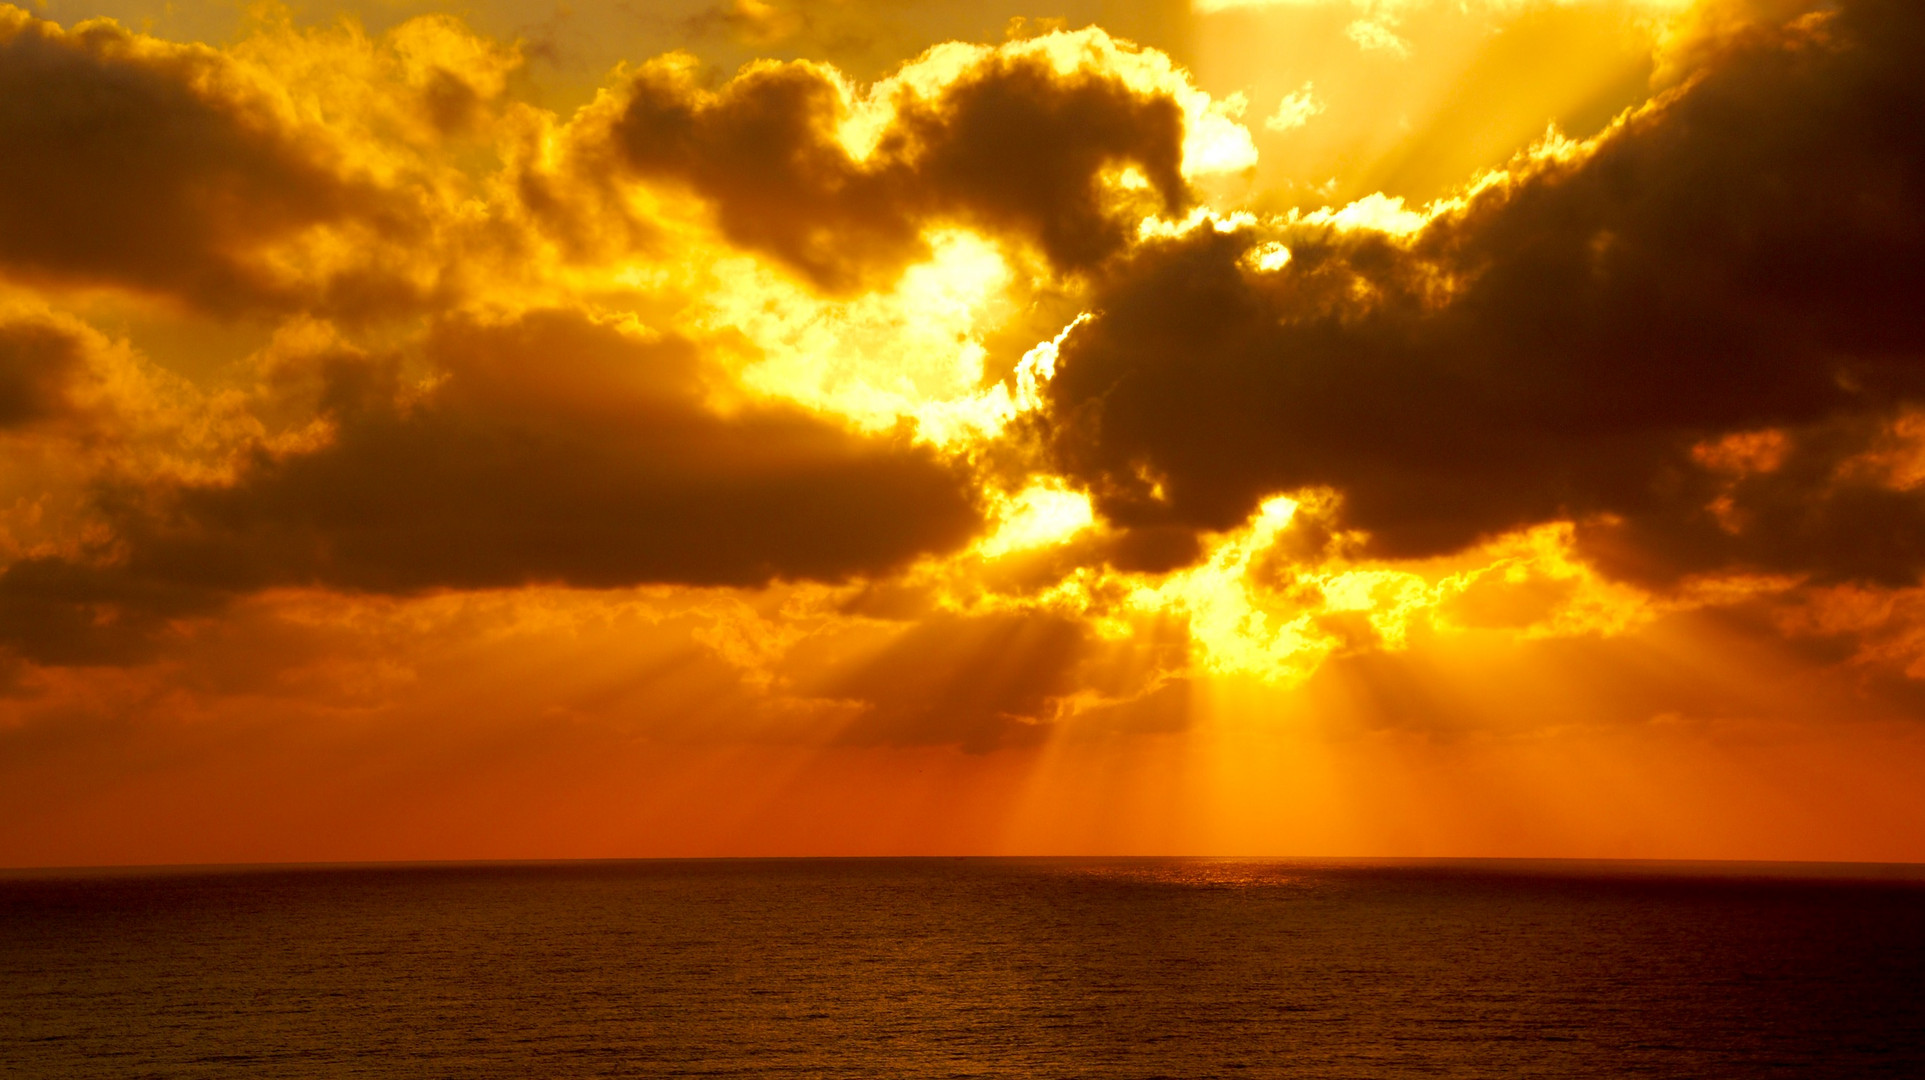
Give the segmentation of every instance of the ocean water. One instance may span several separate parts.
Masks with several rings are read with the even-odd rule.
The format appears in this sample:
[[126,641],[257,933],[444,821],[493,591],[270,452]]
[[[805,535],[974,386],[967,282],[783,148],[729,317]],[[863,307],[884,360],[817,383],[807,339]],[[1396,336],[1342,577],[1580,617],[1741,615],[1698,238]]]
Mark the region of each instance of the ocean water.
[[1119,1077],[1925,1077],[1925,879],[1906,869],[1538,863],[885,859],[454,865],[0,875],[0,1075],[8,1078]]

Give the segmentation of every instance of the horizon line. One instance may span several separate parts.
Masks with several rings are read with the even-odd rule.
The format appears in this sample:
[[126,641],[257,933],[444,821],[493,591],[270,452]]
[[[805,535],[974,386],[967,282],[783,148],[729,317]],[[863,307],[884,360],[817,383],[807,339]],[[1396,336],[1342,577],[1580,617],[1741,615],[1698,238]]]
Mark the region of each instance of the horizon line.
[[1747,877],[1822,881],[1925,881],[1925,861],[1887,861],[1556,856],[1421,856],[1158,854],[923,854],[687,855],[535,858],[393,859],[179,863],[68,864],[0,866],[0,880],[55,877],[236,876],[253,873],[406,870],[438,870],[588,867],[644,864],[961,862],[1214,863],[1395,868],[1437,867],[1466,869],[1533,868],[1543,871],[1584,869],[1657,872],[1658,876],[1690,877],[1695,870],[1710,878],[1739,879]]

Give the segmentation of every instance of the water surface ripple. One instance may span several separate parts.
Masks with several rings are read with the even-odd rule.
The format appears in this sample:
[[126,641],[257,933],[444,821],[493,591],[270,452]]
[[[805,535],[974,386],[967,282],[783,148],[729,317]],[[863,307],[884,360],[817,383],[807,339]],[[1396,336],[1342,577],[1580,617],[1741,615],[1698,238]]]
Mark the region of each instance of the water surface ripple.
[[1925,1077],[1925,882],[1909,871],[1598,864],[886,859],[574,863],[0,875],[0,1074],[10,1078],[116,1078],[1025,1077]]

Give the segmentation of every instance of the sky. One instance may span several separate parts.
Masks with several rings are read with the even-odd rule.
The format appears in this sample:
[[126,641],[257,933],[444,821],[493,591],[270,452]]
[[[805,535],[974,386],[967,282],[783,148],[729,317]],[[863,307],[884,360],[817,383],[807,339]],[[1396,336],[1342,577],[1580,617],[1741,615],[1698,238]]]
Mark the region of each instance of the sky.
[[257,3],[45,0],[0,16],[0,866],[747,855],[1066,854],[1925,860],[1925,68],[1925,11],[1907,0],[996,0],[528,0]]

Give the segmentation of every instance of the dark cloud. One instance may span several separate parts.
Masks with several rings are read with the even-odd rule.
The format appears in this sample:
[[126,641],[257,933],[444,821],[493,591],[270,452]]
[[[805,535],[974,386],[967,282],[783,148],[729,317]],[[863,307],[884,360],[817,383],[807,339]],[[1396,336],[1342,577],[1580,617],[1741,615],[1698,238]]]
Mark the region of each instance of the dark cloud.
[[327,299],[330,288],[346,292],[331,302],[364,304],[398,283],[344,280],[320,286],[288,280],[260,257],[262,247],[319,224],[360,219],[395,234],[411,227],[393,199],[342,172],[337,156],[291,129],[261,92],[253,92],[228,58],[209,48],[168,44],[132,34],[109,22],[88,22],[69,32],[10,7],[0,7],[0,273],[35,281],[120,287],[169,296],[219,313]]
[[187,583],[167,580],[124,565],[98,564],[51,556],[19,559],[0,572],[0,643],[22,658],[49,665],[114,665],[134,663],[153,657],[173,620],[211,613],[223,605],[221,594]]
[[1104,180],[1106,172],[1134,165],[1147,180],[1155,202],[1168,211],[1186,206],[1191,196],[1180,174],[1184,114],[1168,96],[1139,93],[1114,74],[1088,68],[1062,76],[1040,55],[988,54],[928,100],[903,89],[895,100],[896,112],[869,159],[856,161],[835,135],[844,111],[840,90],[824,70],[808,63],[756,64],[712,93],[700,88],[685,56],[664,58],[645,66],[628,88],[629,99],[612,130],[619,158],[638,176],[683,182],[713,204],[720,229],[735,243],[770,254],[829,290],[851,290],[926,254],[920,232],[934,222],[957,221],[1032,243],[1060,270],[1085,270],[1123,248],[1134,220]]
[[50,322],[38,320],[0,320],[0,430],[19,427],[70,414],[74,409],[68,393],[82,366],[82,343],[73,335]]
[[935,613],[919,621],[878,654],[851,669],[831,673],[810,689],[813,695],[861,702],[862,712],[841,732],[843,741],[865,745],[955,745],[972,752],[1035,744],[1048,736],[1053,718],[1052,700],[1078,688],[1077,668],[1091,650],[1090,634],[1080,622],[1047,614],[1005,614],[970,617]]
[[152,558],[171,557],[179,574],[217,567],[244,583],[292,579],[378,592],[550,582],[596,587],[655,582],[756,586],[777,578],[839,579],[889,570],[921,554],[960,545],[980,522],[965,476],[900,436],[863,437],[796,408],[746,403],[723,413],[703,404],[702,365],[694,344],[676,337],[651,338],[559,311],[538,312],[501,324],[457,318],[442,322],[425,345],[426,359],[445,379],[417,399],[391,389],[393,370],[375,361],[333,357],[322,387],[337,433],[323,449],[287,454],[257,453],[233,484],[184,490],[174,508],[187,539],[157,531],[148,549]]
[[[115,657],[160,621],[236,594],[292,584],[389,593],[554,583],[593,588],[658,583],[758,586],[776,579],[840,580],[889,571],[918,556],[959,547],[981,525],[970,477],[903,435],[862,436],[799,409],[749,402],[722,409],[705,405],[704,362],[692,342],[605,325],[575,313],[549,310],[498,323],[452,317],[437,325],[418,358],[438,380],[423,389],[402,378],[400,361],[341,350],[305,358],[278,380],[287,392],[310,394],[334,433],[319,447],[293,451],[251,450],[230,482],[109,490],[100,498],[117,536],[98,561],[26,560],[0,574],[0,621],[14,647],[37,658]],[[78,641],[87,626],[117,627],[92,653]]]
[[478,127],[484,113],[485,99],[470,82],[444,68],[435,68],[419,92],[421,108],[435,129],[444,134],[466,133]]
[[[1890,423],[1925,387],[1925,89],[1925,13],[1907,3],[1861,0],[1786,25],[1735,31],[1705,45],[1692,78],[1626,119],[1585,153],[1535,158],[1410,239],[1300,225],[1282,232],[1295,258],[1276,273],[1251,269],[1247,255],[1267,234],[1203,230],[1138,249],[1100,287],[1096,318],[1066,339],[1042,430],[1061,467],[1091,487],[1104,514],[1130,528],[1224,529],[1244,519],[1266,494],[1317,486],[1342,493],[1342,526],[1369,531],[1373,555],[1422,556],[1457,550],[1488,534],[1566,516],[1583,522],[1586,548],[1612,572],[1656,582],[1703,570],[1752,569],[1893,582],[1914,580],[1925,558],[1925,500],[1850,463],[1890,438]],[[1770,429],[1786,432],[1784,460],[1734,476],[1693,453],[1709,439]]]
[[881,649],[851,658],[829,637],[791,649],[776,671],[777,679],[803,699],[827,699],[857,705],[855,716],[838,732],[840,742],[858,745],[952,745],[973,753],[1032,746],[1059,736],[1090,737],[1180,730],[1192,719],[1190,684],[1185,677],[1191,644],[1185,618],[1153,618],[1123,640],[1104,637],[1083,616],[1043,609],[952,611],[933,605],[931,595],[886,597],[886,587],[867,590],[844,610],[867,617],[907,621]]

